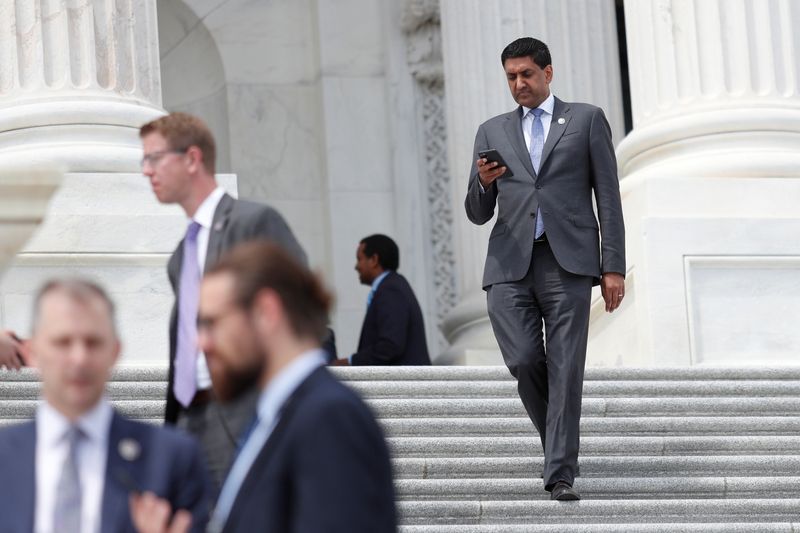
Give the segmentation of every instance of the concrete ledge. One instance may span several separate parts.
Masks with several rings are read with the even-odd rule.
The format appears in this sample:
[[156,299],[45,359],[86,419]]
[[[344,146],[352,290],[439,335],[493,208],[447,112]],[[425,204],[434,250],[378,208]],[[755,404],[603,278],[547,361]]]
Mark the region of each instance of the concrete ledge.
[[[676,523],[646,524],[637,523],[607,524],[570,524],[568,533],[726,533],[800,533],[800,522],[777,522],[775,523],[702,523],[698,524]],[[554,529],[552,525],[531,524],[523,525],[494,525],[438,525],[404,526],[399,527],[399,533],[553,533]]]
[[[585,498],[614,500],[621,499],[638,499],[735,498],[782,498],[791,497],[800,498],[800,477],[764,477],[649,477],[601,478],[581,477],[576,479],[575,487]],[[473,500],[477,497],[483,501],[528,500],[532,499],[549,500],[549,494],[543,490],[542,480],[537,478],[524,479],[435,479],[415,480],[401,479],[394,482],[399,500]]]
[[445,501],[436,502],[402,501],[397,504],[403,525],[426,524],[456,525],[489,524],[539,524],[546,522],[554,524],[607,523],[627,522],[632,523],[733,522],[791,522],[797,519],[800,499],[688,499],[684,500],[584,500],[576,502],[528,501]]

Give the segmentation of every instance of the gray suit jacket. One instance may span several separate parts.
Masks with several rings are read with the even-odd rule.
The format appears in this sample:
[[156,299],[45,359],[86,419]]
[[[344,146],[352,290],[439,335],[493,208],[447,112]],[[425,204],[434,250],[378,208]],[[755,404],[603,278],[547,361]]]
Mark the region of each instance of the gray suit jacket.
[[[260,239],[272,241],[280,245],[303,264],[307,264],[306,255],[283,218],[277,211],[266,205],[235,199],[225,193],[220,201],[215,212],[209,239],[205,265],[206,270],[212,267],[226,251],[243,242]],[[175,300],[171,314],[169,331],[170,341],[170,361],[165,420],[168,424],[176,422],[179,409],[179,404],[173,393],[174,361],[176,350],[177,328],[178,291],[183,252],[183,241],[181,241],[168,262],[168,274],[175,296]]]
[[[465,203],[467,216],[475,224],[483,224],[491,219],[497,206],[498,216],[490,236],[482,284],[485,289],[493,284],[520,280],[526,275],[531,263],[537,209],[541,208],[546,234],[554,255],[560,266],[571,273],[593,277],[598,284],[601,273],[610,272],[625,273],[624,227],[616,163],[609,125],[601,109],[588,104],[563,102],[556,98],[551,126],[544,146],[538,175],[534,172],[522,133],[521,118],[522,108],[495,117],[480,125],[476,136],[473,161]],[[494,182],[486,192],[481,192],[476,162],[479,150],[498,149],[514,176],[505,175]],[[592,193],[597,202],[597,218],[593,210]],[[602,256],[600,243],[602,233]]]

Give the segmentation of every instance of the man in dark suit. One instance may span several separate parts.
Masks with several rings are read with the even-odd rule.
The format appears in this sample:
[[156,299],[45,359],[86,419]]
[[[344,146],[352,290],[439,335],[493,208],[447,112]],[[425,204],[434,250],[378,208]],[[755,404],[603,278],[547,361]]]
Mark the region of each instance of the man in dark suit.
[[[259,358],[264,364],[259,380],[262,390],[258,404],[258,415],[242,439],[241,448],[226,479],[209,526],[210,532],[239,533],[263,531],[306,533],[396,532],[396,517],[389,454],[379,426],[363,401],[328,372],[320,345],[325,329],[331,298],[315,276],[277,246],[265,243],[247,243],[236,248],[205,275],[201,291],[200,314],[200,344],[216,343],[216,355],[208,363],[213,366],[255,367]],[[167,516],[167,503],[148,496],[147,504],[138,510],[143,519]],[[146,532],[165,532],[168,521],[162,518],[158,527],[147,527]]]
[[[497,219],[489,240],[483,281],[491,324],[506,364],[517,380],[521,400],[540,435],[545,457],[543,480],[553,500],[574,500],[580,497],[572,487],[578,468],[579,426],[590,307],[591,287],[599,282],[608,312],[615,311],[624,296],[625,256],[623,219],[615,157],[609,125],[600,108],[581,103],[566,103],[552,96],[549,89],[553,73],[548,46],[534,38],[521,38],[508,45],[500,56],[511,92],[519,108],[493,118],[479,126],[465,205],[467,216],[474,224],[488,223],[498,206]],[[508,167],[479,154],[491,149],[497,150]],[[592,195],[597,203],[597,219],[592,204]],[[545,344],[542,325],[548,336]]]
[[170,360],[165,422],[177,425],[198,437],[205,452],[212,478],[219,488],[235,449],[236,440],[254,411],[257,392],[253,390],[222,405],[215,401],[205,355],[197,350],[196,318],[200,279],[204,270],[214,264],[224,252],[240,242],[257,239],[269,240],[278,243],[305,265],[306,256],[281,214],[268,206],[232,198],[217,183],[215,177],[216,150],[213,137],[207,126],[196,117],[182,113],[172,113],[144,125],[140,130],[143,146],[142,171],[149,179],[154,193],[161,203],[178,203],[190,219],[187,233],[170,258],[167,271],[176,298],[170,320]]
[[431,365],[427,347],[422,312],[412,289],[406,279],[397,272],[399,265],[399,250],[395,242],[388,236],[377,234],[365,238],[360,242],[357,251],[355,268],[362,284],[371,286],[367,301],[367,310],[362,327],[357,352],[348,358],[335,361],[334,365]]
[[134,529],[128,510],[129,493],[135,489],[147,490],[169,500],[170,506],[192,517],[193,531],[204,531],[210,507],[210,488],[200,449],[191,438],[174,430],[128,420],[116,413],[104,395],[105,386],[120,351],[113,315],[113,305],[104,291],[94,284],[79,280],[55,280],[45,285],[36,298],[33,335],[29,350],[23,351],[28,364],[40,370],[43,400],[37,410],[34,421],[0,429],[0,464],[4,482],[0,484],[0,533],[32,532],[45,533],[70,532],[133,533]]

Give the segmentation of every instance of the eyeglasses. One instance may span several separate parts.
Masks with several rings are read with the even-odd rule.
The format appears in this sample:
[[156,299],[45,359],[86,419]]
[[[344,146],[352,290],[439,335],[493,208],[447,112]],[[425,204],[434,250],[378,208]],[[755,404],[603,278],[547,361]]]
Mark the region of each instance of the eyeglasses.
[[162,158],[169,154],[184,154],[188,150],[184,149],[182,150],[167,150],[157,151],[149,154],[145,154],[141,159],[140,164],[142,168],[148,163],[152,166],[156,166]]

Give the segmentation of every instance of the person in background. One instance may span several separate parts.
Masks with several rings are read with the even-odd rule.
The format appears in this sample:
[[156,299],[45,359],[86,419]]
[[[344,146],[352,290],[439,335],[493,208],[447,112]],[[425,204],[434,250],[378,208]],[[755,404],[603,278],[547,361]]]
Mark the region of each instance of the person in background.
[[190,531],[203,532],[210,509],[210,486],[200,449],[193,439],[175,430],[129,420],[118,414],[105,395],[106,384],[121,351],[115,323],[113,303],[99,286],[80,279],[64,279],[47,282],[36,296],[32,337],[26,363],[39,370],[42,384],[42,399],[33,421],[0,429],[0,468],[4,475],[0,488],[0,531],[50,533],[132,533],[134,528],[128,509],[128,498],[131,491],[145,490],[166,499],[172,508],[179,509],[195,524]]
[[397,270],[399,266],[399,250],[395,242],[387,235],[375,234],[362,239],[356,251],[356,269],[361,283],[371,287],[367,300],[367,309],[362,327],[357,351],[348,358],[334,361],[333,365],[431,365],[427,347],[423,317],[419,304],[409,283]]
[[[314,275],[276,245],[262,243],[249,243],[239,246],[206,273],[201,290],[199,326],[201,347],[215,347],[208,362],[216,381],[228,381],[232,392],[254,372],[260,389],[257,414],[243,436],[238,454],[226,479],[209,525],[209,532],[240,533],[267,531],[305,533],[395,533],[397,526],[390,458],[380,427],[363,400],[329,373],[319,341],[324,337],[332,298]],[[130,502],[141,533],[181,532],[187,524],[170,522],[171,506],[163,499],[146,493]]]

